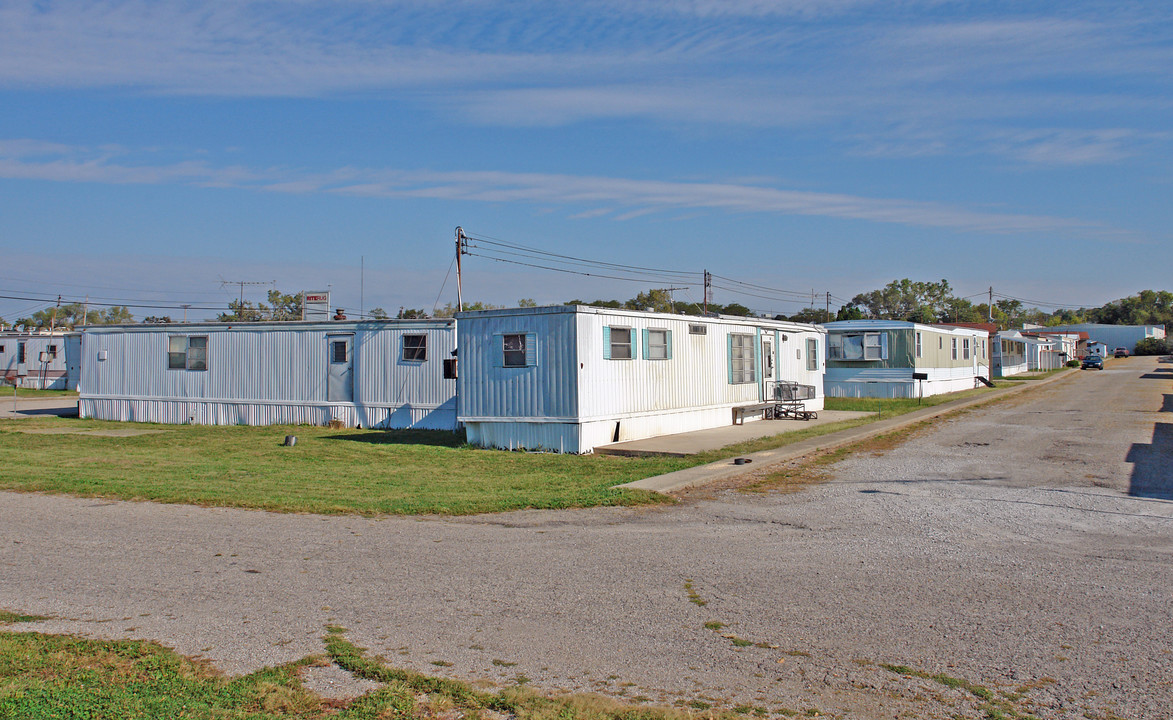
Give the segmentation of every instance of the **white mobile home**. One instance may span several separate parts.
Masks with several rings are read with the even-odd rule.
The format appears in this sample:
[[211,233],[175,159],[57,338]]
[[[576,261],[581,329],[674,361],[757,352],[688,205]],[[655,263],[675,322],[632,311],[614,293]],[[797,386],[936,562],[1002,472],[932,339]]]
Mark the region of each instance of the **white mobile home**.
[[80,334],[75,332],[35,333],[0,332],[0,371],[5,383],[27,388],[63,390],[74,390],[78,387],[80,351]]
[[1020,332],[1012,330],[1004,330],[997,333],[993,339],[993,358],[994,377],[1002,377],[1029,372],[1027,344],[1025,339]]
[[957,326],[926,325],[907,321],[885,320],[853,320],[827,323],[827,348],[826,395],[835,397],[912,398],[975,388],[978,377],[989,377],[989,334],[986,330]]
[[207,424],[326,424],[335,420],[348,427],[456,429],[455,333],[451,320],[394,320],[362,322],[285,322],[91,326],[82,335],[80,416],[107,420]]
[[487,447],[541,449],[582,454],[609,443],[729,425],[733,420],[731,409],[766,402],[781,381],[813,387],[813,397],[804,403],[807,410],[823,409],[823,330],[818,326],[753,318],[688,316],[581,306],[556,306],[458,313],[460,421],[465,425],[469,442]]

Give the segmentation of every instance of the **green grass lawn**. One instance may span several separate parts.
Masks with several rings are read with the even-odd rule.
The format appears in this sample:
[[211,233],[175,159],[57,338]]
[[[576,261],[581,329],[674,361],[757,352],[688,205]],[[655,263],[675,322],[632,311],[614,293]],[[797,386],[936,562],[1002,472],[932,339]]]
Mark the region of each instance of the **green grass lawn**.
[[[614,701],[595,696],[546,697],[518,685],[489,692],[462,683],[385,666],[345,639],[337,627],[325,638],[327,653],[235,678],[224,677],[206,664],[192,661],[154,643],[134,640],[107,641],[29,632],[0,632],[0,717],[9,720],[44,720],[52,718],[143,720],[174,718],[205,720],[372,720],[398,718],[480,717],[484,711],[495,711],[523,720],[688,720],[730,718],[732,713],[700,713]],[[380,684],[378,688],[350,702],[327,702],[304,687],[301,678],[310,666],[333,664]],[[746,708],[763,717],[765,708]]]
[[[45,417],[0,422],[0,489],[190,504],[332,514],[467,514],[516,510],[669,503],[671,499],[646,491],[615,489],[617,485],[739,455],[774,448],[874,421],[873,416],[796,430],[685,458],[586,456],[484,450],[465,445],[462,433],[435,431],[391,431],[279,426],[270,427],[159,425]],[[923,405],[914,400],[827,399],[827,408],[873,412],[881,405],[884,419],[942,402],[990,392],[985,389],[924,399]],[[282,445],[285,435],[297,435],[297,444],[289,448]],[[146,431],[145,435],[117,436],[113,434]]]

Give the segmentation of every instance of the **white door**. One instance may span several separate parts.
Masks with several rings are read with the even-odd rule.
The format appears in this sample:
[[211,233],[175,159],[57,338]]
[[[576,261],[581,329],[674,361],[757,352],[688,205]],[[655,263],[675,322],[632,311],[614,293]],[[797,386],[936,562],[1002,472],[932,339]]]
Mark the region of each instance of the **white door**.
[[770,399],[772,391],[772,387],[776,372],[776,363],[773,351],[773,339],[763,337],[762,342],[762,378],[761,399],[766,400]]
[[353,402],[353,335],[328,335],[327,339],[328,345],[328,359],[327,402]]

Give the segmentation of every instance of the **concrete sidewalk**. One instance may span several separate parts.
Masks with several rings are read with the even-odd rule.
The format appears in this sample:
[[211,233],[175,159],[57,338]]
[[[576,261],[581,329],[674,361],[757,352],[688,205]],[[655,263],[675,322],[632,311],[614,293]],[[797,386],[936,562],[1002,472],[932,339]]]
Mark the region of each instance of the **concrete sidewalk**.
[[11,396],[0,397],[0,419],[24,419],[49,415],[65,417],[78,417],[78,396],[44,397],[33,397],[29,398],[21,397],[19,391],[15,399]]
[[1045,379],[1024,381],[1022,385],[995,391],[972,398],[954,401],[915,411],[891,418],[801,441],[778,448],[745,455],[746,464],[736,465],[733,458],[623,484],[614,487],[647,490],[667,494],[684,488],[703,485],[776,465],[820,451],[834,449],[959,410],[979,405],[1078,375],[1078,371],[1070,370]]
[[734,444],[831,423],[865,417],[872,413],[848,411],[831,411],[819,410],[817,419],[807,421],[794,419],[757,420],[738,425],[730,425],[702,430],[657,436],[596,447],[593,452],[600,454],[640,457],[645,456],[668,456],[683,457],[721,448]]

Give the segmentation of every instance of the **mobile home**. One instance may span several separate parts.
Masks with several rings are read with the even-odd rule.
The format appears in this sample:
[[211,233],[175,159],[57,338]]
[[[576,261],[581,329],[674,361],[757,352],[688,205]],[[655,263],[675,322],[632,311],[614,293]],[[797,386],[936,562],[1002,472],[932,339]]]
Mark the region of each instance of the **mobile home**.
[[5,383],[20,387],[40,389],[74,390],[78,387],[80,352],[80,334],[75,332],[35,333],[0,332],[0,373]]
[[994,377],[1002,377],[1029,372],[1027,344],[1021,333],[1013,330],[1005,330],[997,333],[993,339],[993,351],[992,355],[994,372]]
[[381,321],[214,323],[155,325],[90,326],[82,336],[80,416],[108,420],[204,424],[325,424],[335,421],[347,427],[456,429],[455,332],[452,320],[393,320]]
[[827,332],[826,394],[830,397],[912,398],[975,388],[978,377],[989,377],[989,335],[987,331],[970,327],[931,325],[896,320],[857,320],[829,322],[825,325]]
[[775,388],[790,382],[811,390],[804,409],[816,411],[822,408],[824,331],[818,326],[754,318],[686,316],[583,306],[553,306],[458,313],[457,322],[460,359],[459,419],[465,426],[469,442],[486,447],[538,449],[583,454],[610,443],[729,425],[733,419],[732,409],[763,403],[774,396]]

